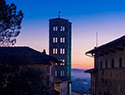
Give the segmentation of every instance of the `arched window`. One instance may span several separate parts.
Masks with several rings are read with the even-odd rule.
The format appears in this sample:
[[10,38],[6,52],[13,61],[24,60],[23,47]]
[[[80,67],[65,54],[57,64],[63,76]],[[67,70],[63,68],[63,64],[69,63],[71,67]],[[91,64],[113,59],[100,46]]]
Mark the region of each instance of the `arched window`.
[[65,43],[65,37],[63,37],[63,43]]
[[53,54],[57,54],[57,48],[53,48]]
[[53,43],[55,43],[55,37],[53,37]]
[[57,38],[56,36],[55,41],[57,44]]

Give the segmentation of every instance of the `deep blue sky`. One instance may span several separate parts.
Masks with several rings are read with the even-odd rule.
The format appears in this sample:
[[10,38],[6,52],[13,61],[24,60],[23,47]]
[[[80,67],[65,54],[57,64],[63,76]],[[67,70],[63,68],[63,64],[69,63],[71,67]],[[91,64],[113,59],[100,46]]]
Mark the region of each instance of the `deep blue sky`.
[[24,18],[22,24],[21,34],[20,35],[17,39],[17,44],[15,45],[19,45],[23,46],[26,45],[41,51],[45,48],[48,54],[49,44],[49,24],[48,20],[52,18],[56,18],[58,15],[58,11],[61,11],[61,17],[64,18],[69,19],[72,23],[72,67],[75,68],[90,68],[93,66],[93,62],[92,58],[85,56],[85,52],[91,49],[95,46],[96,41],[95,40],[95,35],[97,31],[99,35],[99,39],[98,44],[100,45],[113,40],[125,34],[125,0],[6,0],[8,4],[12,3],[12,2],[16,4],[18,10],[22,10],[24,14]]
[[14,2],[18,7],[18,9],[22,9],[25,14],[25,19],[35,19],[51,17],[56,17],[58,12],[58,11],[62,11],[62,16],[67,17],[75,17],[92,15],[99,14],[117,13],[122,12],[120,13],[125,12],[125,2],[124,0],[120,1],[122,0],[7,0],[8,3]]

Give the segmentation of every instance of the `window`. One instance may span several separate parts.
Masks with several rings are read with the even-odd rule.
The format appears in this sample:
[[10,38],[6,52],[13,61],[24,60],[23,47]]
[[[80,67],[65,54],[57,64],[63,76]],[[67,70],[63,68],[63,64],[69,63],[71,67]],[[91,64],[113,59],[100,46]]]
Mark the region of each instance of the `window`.
[[101,60],[100,69],[102,69],[102,62]]
[[65,72],[63,70],[63,76],[65,76]]
[[62,36],[60,39],[60,43],[64,42],[62,40]]
[[56,36],[55,41],[57,44],[57,38]]
[[66,60],[62,59],[63,62],[66,62],[64,61]]
[[55,53],[57,54],[57,49],[56,47]]
[[57,76],[57,71],[55,71],[55,76]]
[[60,54],[65,54],[65,49],[63,48],[60,49]]
[[65,27],[64,26],[60,26],[60,31],[65,31]]
[[60,54],[62,54],[62,47],[60,50]]
[[60,72],[60,76],[65,76],[65,72],[61,70]]
[[53,31],[58,31],[58,26],[53,26]]
[[60,26],[60,31],[63,31],[63,26]]
[[64,66],[66,64],[64,63],[65,61],[63,58],[62,61]]
[[60,65],[63,65],[63,63],[60,63]]
[[107,63],[107,59],[105,62],[105,68],[107,69],[108,68]]
[[57,37],[53,37],[53,43],[57,43]]
[[61,77],[63,73],[63,72],[61,70],[60,75]]
[[63,31],[65,31],[65,27],[63,25]]
[[53,31],[57,30],[56,29],[55,25],[54,27],[53,25]]
[[63,54],[65,54],[65,49],[63,47]]
[[122,58],[119,58],[119,67],[122,67]]
[[63,41],[61,42],[65,43],[65,38],[63,36]]
[[53,43],[55,43],[55,37],[53,37]]
[[58,31],[58,26],[56,26],[55,31]]
[[61,37],[60,39],[60,43],[65,43],[65,37]]
[[53,54],[57,54],[57,48],[53,48]]
[[53,48],[53,54],[55,54],[55,48]]
[[112,59],[111,62],[111,67],[114,68],[114,59]]
[[57,65],[57,63],[54,64]]
[[60,65],[65,65],[64,62],[64,59],[61,59],[59,60],[63,62],[64,63],[60,63]]

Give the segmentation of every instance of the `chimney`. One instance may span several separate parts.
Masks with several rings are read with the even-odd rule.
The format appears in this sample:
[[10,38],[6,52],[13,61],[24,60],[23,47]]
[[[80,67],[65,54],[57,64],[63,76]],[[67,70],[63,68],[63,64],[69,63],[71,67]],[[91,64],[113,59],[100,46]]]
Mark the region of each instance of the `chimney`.
[[45,54],[46,54],[46,50],[44,48],[42,53]]

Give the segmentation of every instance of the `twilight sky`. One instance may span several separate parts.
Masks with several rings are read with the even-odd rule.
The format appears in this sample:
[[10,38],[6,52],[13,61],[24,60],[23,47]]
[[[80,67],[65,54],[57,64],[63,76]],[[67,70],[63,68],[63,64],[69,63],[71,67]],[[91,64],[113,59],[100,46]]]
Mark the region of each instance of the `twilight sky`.
[[6,0],[7,4],[14,3],[16,4],[18,10],[22,10],[24,14],[24,18],[22,24],[21,34],[17,37],[17,41],[16,46],[29,46],[39,51],[41,51],[45,48],[48,54],[49,48],[49,22],[48,20],[52,18],[56,18],[58,14],[58,11],[61,11],[61,17],[67,19],[71,22],[72,22],[72,68],[88,69],[93,67],[93,59],[85,55],[85,54],[88,50],[93,49],[96,43],[95,37],[97,31],[99,36],[98,39],[99,39],[98,44],[101,45],[120,37],[124,35],[125,33],[125,1],[123,0]]

